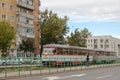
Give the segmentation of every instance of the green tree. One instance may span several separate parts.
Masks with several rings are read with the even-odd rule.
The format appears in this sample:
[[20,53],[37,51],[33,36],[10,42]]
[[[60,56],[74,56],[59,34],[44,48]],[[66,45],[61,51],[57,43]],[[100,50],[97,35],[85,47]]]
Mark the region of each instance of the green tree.
[[0,22],[0,49],[2,53],[1,57],[2,56],[6,56],[9,55],[8,49],[9,51],[11,44],[12,46],[12,41],[14,38],[14,34],[15,34],[13,29],[11,27],[9,23],[4,21]]
[[20,43],[19,49],[24,51],[25,53],[28,52],[34,52],[35,48],[34,44],[34,40],[30,38],[26,38],[28,39],[23,39],[21,45]]
[[86,28],[84,28],[84,29],[80,31],[80,46],[83,47],[87,47],[86,40],[88,37],[92,35],[90,31],[89,33],[89,30]]
[[79,40],[80,38],[80,31],[79,33],[78,29],[79,28],[75,29],[74,33],[71,33],[71,35],[67,37],[68,41],[68,44],[72,46],[80,46]]
[[53,11],[49,11],[46,9],[45,11],[41,12],[40,24],[41,28],[41,44],[43,45],[44,44],[55,43],[59,43],[63,44],[65,41],[64,37],[67,33],[69,29],[66,24],[68,19],[67,15],[66,17],[65,15],[64,18],[58,17],[58,15],[57,14],[52,12]]
[[86,38],[89,38],[87,37],[91,36],[91,34],[88,30],[87,28],[82,29],[84,30],[78,31],[78,27],[77,29],[75,29],[74,33],[71,33],[71,35],[67,37],[68,41],[68,44],[74,46],[86,47]]

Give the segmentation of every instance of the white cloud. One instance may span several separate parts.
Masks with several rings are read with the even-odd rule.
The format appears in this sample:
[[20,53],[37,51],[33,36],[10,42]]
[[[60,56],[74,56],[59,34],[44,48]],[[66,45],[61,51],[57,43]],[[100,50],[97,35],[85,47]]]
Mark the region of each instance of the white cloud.
[[53,12],[59,13],[57,14],[61,16],[68,15],[66,16],[70,17],[71,20],[93,20],[104,21],[102,20],[107,21],[120,21],[120,0],[41,0],[41,10],[43,10],[47,8],[50,10],[55,11]]

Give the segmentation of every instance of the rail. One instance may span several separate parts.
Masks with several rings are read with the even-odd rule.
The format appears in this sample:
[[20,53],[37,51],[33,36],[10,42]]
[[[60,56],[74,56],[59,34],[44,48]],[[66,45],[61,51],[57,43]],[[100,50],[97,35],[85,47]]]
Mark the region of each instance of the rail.
[[62,72],[78,70],[88,69],[101,67],[116,66],[120,66],[120,58],[112,59],[106,59],[106,60],[102,58],[98,60],[94,60],[91,62],[92,61],[87,62],[85,61],[81,58],[82,59],[76,58],[75,59],[69,58],[49,58],[45,59],[39,58],[34,58],[30,57],[28,58],[0,58],[0,79],[16,78],[21,77],[31,76],[47,74]]

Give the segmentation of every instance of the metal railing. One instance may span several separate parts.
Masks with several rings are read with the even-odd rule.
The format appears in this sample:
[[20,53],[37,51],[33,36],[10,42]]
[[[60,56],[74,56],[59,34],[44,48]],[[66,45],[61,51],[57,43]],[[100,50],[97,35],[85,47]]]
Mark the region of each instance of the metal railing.
[[0,58],[0,79],[6,79],[10,77],[12,78],[17,77],[17,78],[19,77],[23,77],[37,75],[48,74],[61,72],[77,70],[89,69],[90,68],[102,67],[120,65],[120,58],[112,59],[106,59],[108,60],[102,59],[102,58],[98,60],[94,60],[89,62],[83,61],[83,59],[77,58],[66,58],[68,59],[64,58],[49,58],[45,59],[39,58],[35,58],[31,57],[27,58],[19,57],[15,58],[13,57],[11,58]]

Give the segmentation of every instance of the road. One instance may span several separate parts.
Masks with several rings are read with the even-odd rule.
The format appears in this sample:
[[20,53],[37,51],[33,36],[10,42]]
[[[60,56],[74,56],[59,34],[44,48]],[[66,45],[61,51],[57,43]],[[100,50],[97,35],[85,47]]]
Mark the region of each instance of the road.
[[18,79],[11,79],[14,80],[120,80],[120,67],[118,66],[116,67],[111,67],[99,68],[88,70],[90,69],[86,70],[78,71],[71,72],[67,72],[55,74],[46,75],[33,77],[22,78]]

